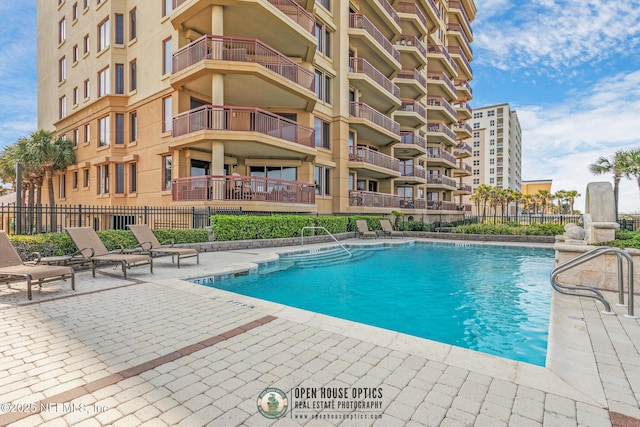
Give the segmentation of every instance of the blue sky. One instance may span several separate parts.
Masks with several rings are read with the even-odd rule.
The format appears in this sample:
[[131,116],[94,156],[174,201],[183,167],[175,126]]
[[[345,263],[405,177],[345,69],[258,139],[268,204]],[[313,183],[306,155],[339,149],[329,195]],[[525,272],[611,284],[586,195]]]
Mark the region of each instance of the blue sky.
[[[601,156],[611,156],[619,149],[640,148],[640,0],[475,0],[478,12],[473,25],[474,34],[472,67],[474,71],[472,108],[507,102],[517,111],[523,132],[523,166],[522,175],[524,180],[553,179],[552,191],[576,189],[584,196],[588,181],[612,181],[610,176],[595,176],[589,173],[587,166]],[[5,18],[0,31],[0,116],[0,148],[35,130],[37,125],[36,28],[36,0],[0,0],[0,15]],[[621,187],[621,212],[640,212],[640,193],[635,181],[624,180]],[[577,199],[576,208],[584,209],[584,197]]]

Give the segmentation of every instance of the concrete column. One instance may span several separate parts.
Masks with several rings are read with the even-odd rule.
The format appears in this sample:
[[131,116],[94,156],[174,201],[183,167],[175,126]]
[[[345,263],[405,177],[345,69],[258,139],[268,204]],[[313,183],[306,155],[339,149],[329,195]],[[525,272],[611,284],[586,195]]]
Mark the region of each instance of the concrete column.
[[[219,141],[213,141],[211,144],[211,175],[220,176],[224,174],[224,143]],[[215,179],[212,183],[212,200],[224,200],[225,188],[225,179]]]
[[[222,74],[212,74],[212,105],[224,105],[224,79]],[[223,14],[224,9],[223,6],[213,5],[211,11],[211,21],[212,35],[220,36],[224,35]]]
[[211,15],[212,33],[210,34],[220,36],[224,35],[223,16],[223,6],[217,5],[213,5],[211,11],[212,9]]

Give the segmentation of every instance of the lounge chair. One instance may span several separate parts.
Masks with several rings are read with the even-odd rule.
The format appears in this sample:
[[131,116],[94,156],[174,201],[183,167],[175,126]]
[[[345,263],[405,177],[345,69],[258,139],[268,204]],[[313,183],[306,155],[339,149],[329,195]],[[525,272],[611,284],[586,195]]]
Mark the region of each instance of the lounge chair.
[[117,252],[109,252],[93,228],[89,227],[75,227],[65,229],[77,247],[80,253],[86,260],[91,262],[93,278],[95,275],[95,271],[98,266],[104,264],[120,264],[125,278],[127,278],[127,269],[148,264],[150,267],[150,272],[153,273],[153,265],[152,256],[145,254],[124,253],[124,248]]
[[151,230],[147,225],[127,225],[132,232],[137,240],[142,251],[149,254],[153,257],[171,255],[172,263],[177,256],[177,267],[180,268],[180,260],[183,258],[196,257],[198,265],[199,263],[199,253],[196,249],[190,248],[183,248],[173,247],[173,241],[169,241],[169,244],[161,244]]
[[359,238],[377,238],[377,234],[373,231],[368,230],[367,220],[356,220],[356,223],[358,231],[357,233]]
[[71,288],[75,291],[75,276],[73,268],[66,266],[56,266],[33,263],[24,263],[13,245],[12,245],[4,231],[0,231],[0,278],[6,279],[7,283],[14,278],[18,278],[27,282],[27,296],[30,301],[32,298],[32,286],[34,283],[41,287],[46,282],[61,280],[71,279]]
[[384,237],[388,237],[392,238],[395,236],[404,237],[404,233],[401,231],[394,230],[389,220],[380,220],[380,223]]

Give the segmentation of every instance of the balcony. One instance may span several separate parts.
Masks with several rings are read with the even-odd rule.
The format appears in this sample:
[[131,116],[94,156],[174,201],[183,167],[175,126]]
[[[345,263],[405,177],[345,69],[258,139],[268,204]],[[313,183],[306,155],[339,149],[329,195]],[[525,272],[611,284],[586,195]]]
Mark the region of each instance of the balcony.
[[257,108],[243,107],[215,106],[207,105],[179,114],[173,118],[173,128],[174,146],[198,144],[206,141],[221,140],[229,143],[225,145],[225,153],[240,156],[254,155],[278,157],[286,156],[300,158],[315,154],[315,134],[314,129],[297,123],[275,114]]
[[403,197],[391,194],[356,190],[351,190],[349,193],[349,206],[356,207],[383,208],[414,209],[425,209],[426,204],[424,199],[418,199]]
[[430,186],[441,186],[448,187],[451,189],[457,188],[457,184],[456,180],[450,177],[439,174],[427,174],[427,184]]
[[454,202],[444,201],[431,200],[427,200],[427,209],[430,210],[456,211],[471,211],[471,205],[460,205]]
[[459,143],[454,150],[454,155],[458,158],[464,158],[468,157],[472,155],[472,150],[470,146],[468,144],[464,143]]
[[457,139],[464,139],[468,138],[472,136],[472,129],[470,125],[468,123],[464,122],[458,122],[453,125],[453,129],[456,134]]
[[387,145],[394,142],[399,142],[400,138],[400,124],[388,117],[366,104],[361,102],[350,102],[350,125],[357,130],[359,138],[377,145]]
[[452,170],[452,175],[455,177],[468,176],[472,175],[472,170],[471,166],[464,163],[464,162],[460,161]]
[[456,134],[447,126],[442,123],[431,122],[427,124],[427,138],[430,143],[437,143],[442,144],[446,146],[452,146],[456,144]]
[[[377,178],[387,178],[393,176],[399,176],[400,160],[366,147],[357,146],[355,147],[351,146],[349,149],[349,162],[354,162],[363,163],[363,165],[350,165],[348,166],[355,169],[363,167],[369,169],[361,175]],[[375,166],[375,168],[367,167],[369,166]]]
[[385,15],[391,18],[391,19],[398,27],[400,24],[400,18],[397,12],[391,5],[388,0],[375,0],[378,5],[380,5],[385,12]]
[[402,55],[402,65],[415,68],[423,68],[427,63],[427,52],[425,47],[421,41],[416,36],[407,34],[402,34],[399,39],[395,41],[395,46]]
[[224,74],[225,85],[242,88],[245,90],[231,92],[225,100],[230,103],[298,108],[307,109],[312,108],[316,101],[315,90],[315,77],[313,72],[301,66],[273,48],[255,39],[206,35],[183,47],[173,54],[173,73],[170,81],[174,87],[189,90],[195,93],[211,94],[212,86],[211,73]]
[[[410,164],[406,164],[402,163],[399,169],[400,173],[403,178],[415,178],[415,180],[408,180],[417,183],[426,183],[426,173],[425,169],[419,166]],[[404,180],[407,181],[407,179]]]
[[[470,41],[467,37],[461,25],[457,23],[448,23],[447,28],[448,34],[452,36],[456,44],[461,47],[465,55],[469,58],[473,58],[473,51],[470,44]],[[451,46],[452,42],[448,45]]]
[[467,195],[472,194],[472,188],[470,185],[463,183],[458,183],[456,190],[454,190],[453,194],[456,195]]
[[362,58],[349,58],[350,84],[361,92],[360,100],[378,110],[387,111],[397,108],[400,104],[400,88],[367,61]]
[[[232,2],[206,1],[201,0],[182,3],[171,12],[171,20],[173,27],[181,33],[193,30],[200,34],[210,34],[215,33],[219,30],[213,28],[211,7],[212,3],[219,4],[224,3],[224,25],[225,29],[234,28],[234,36],[255,38],[261,40],[290,57],[299,57],[305,62],[311,62],[314,56],[316,48],[315,29],[315,19],[311,13],[306,10],[293,0],[268,0],[264,1],[248,0],[240,0]],[[272,29],[278,27],[278,32]]]
[[395,72],[401,70],[400,57],[400,53],[393,45],[367,17],[361,14],[355,14],[353,13],[349,15],[349,33],[351,42],[357,50],[359,55],[368,59],[378,69],[386,75],[390,75]]
[[467,80],[461,79],[455,79],[454,81],[458,94],[457,98],[462,100],[469,99],[473,98],[473,93],[472,89]]
[[394,156],[405,156],[412,157],[425,154],[427,149],[427,143],[425,138],[414,132],[404,131],[400,131],[401,138],[400,143],[394,146]]
[[396,5],[396,9],[401,18],[405,21],[406,25],[404,26],[405,30],[410,30],[421,38],[427,36],[432,28],[435,27],[435,22],[429,22],[426,17],[416,3],[401,2]]
[[229,201],[234,203],[226,205],[237,206],[238,203],[253,202],[261,202],[289,204],[315,205],[315,185],[306,183],[251,176],[232,176],[202,176],[178,178],[172,180],[172,202],[186,202],[209,201],[222,202]]
[[427,164],[430,166],[442,166],[446,168],[451,168],[455,167],[457,160],[455,156],[441,148],[437,147],[427,147]]
[[473,78],[473,74],[471,66],[468,60],[466,55],[461,47],[457,46],[449,46],[448,50],[450,54],[457,62],[457,75],[462,78],[469,80]]
[[414,100],[402,100],[402,104],[399,109],[395,111],[394,117],[401,126],[412,128],[422,127],[426,122],[426,108]]
[[434,119],[439,120],[450,123],[457,122],[457,114],[456,110],[452,107],[450,103],[446,101],[443,97],[429,96],[427,99],[427,107],[429,111],[429,116]]
[[457,98],[457,91],[455,86],[449,77],[445,73],[441,71],[431,72],[427,73],[427,81],[429,85],[429,94],[436,96],[441,96],[447,99],[452,99]]
[[428,44],[427,47],[428,57],[430,61],[429,64],[429,69],[432,71],[445,71],[449,75],[457,75],[457,65],[445,47],[440,45],[432,44]]
[[469,18],[461,2],[457,0],[448,0],[448,6],[449,12],[454,16],[456,16],[457,20],[461,25],[464,30],[466,35],[468,39],[473,39],[473,31],[470,22]]
[[396,82],[400,88],[400,97],[406,99],[419,99],[427,94],[427,81],[423,74],[415,68],[403,68],[396,76]]
[[425,11],[427,20],[429,24],[428,28],[430,33],[434,32],[437,28],[436,24],[441,18],[441,13],[439,9],[434,0],[416,0],[416,3],[419,3],[423,10]]
[[464,121],[472,118],[472,109],[469,104],[469,103],[465,101],[458,102],[458,104],[456,107],[458,121]]

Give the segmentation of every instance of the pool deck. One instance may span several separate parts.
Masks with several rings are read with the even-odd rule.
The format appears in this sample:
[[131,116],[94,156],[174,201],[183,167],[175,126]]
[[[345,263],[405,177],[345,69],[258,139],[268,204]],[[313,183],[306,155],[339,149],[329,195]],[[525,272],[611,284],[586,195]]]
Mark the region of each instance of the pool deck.
[[[154,275],[144,266],[129,270],[128,279],[109,267],[98,270],[95,280],[87,270],[76,273],[76,292],[70,290],[69,282],[53,283],[34,291],[33,301],[27,301],[24,285],[0,286],[0,426],[229,426],[508,426],[640,426],[640,325],[638,319],[625,317],[625,307],[615,307],[616,315],[601,314],[602,305],[591,299],[553,294],[548,355],[545,368],[491,356],[456,347],[185,282],[186,278],[247,272],[261,263],[277,260],[276,252],[295,251],[300,246],[202,253],[200,265],[186,259],[178,270],[167,257],[154,260]],[[257,400],[266,388],[275,388],[287,393],[289,409],[281,419],[269,419],[258,411]],[[319,412],[303,406],[318,403],[322,405],[362,405],[360,409],[326,408]],[[409,239],[378,239],[373,242],[349,240],[350,244],[406,243]],[[345,391],[349,398],[329,398],[318,393]],[[618,296],[606,294],[613,306]],[[316,249],[329,244],[304,245]]]

